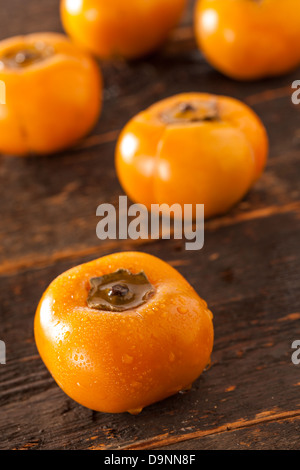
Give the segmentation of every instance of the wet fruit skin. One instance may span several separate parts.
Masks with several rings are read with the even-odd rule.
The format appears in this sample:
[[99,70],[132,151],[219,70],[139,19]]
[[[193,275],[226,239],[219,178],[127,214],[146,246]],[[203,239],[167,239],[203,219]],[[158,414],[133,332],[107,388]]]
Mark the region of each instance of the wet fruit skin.
[[[128,411],[134,414],[146,406],[158,401],[189,387],[209,363],[213,345],[213,332],[212,315],[206,304],[182,276],[168,264],[157,258],[143,253],[125,252],[111,255],[76,267],[64,273],[52,282],[42,297],[36,313],[34,327],[36,344],[42,359],[56,381],[66,394],[84,406],[98,411],[115,413]],[[120,269],[127,270],[134,274],[144,272],[155,291],[146,302],[138,307],[121,312],[98,310],[87,306],[91,278],[115,272]]]
[[285,74],[300,65],[300,51],[296,46],[300,39],[300,13],[298,0],[287,0],[283,1],[271,0],[198,0],[195,11],[195,32],[199,47],[209,62],[218,70],[232,78],[240,80],[250,80]]
[[79,44],[101,58],[122,57],[126,59],[134,59],[145,55],[157,49],[166,39],[171,30],[179,21],[186,4],[186,0],[153,0],[149,1],[131,0],[127,2],[123,0],[61,0],[61,17],[66,32]]
[[52,33],[42,33],[25,36],[14,37],[0,42],[0,79],[6,83],[6,104],[0,106],[0,153],[24,156],[32,153],[39,154],[47,154],[59,151],[72,145],[89,132],[100,115],[102,96],[102,81],[100,72],[94,60],[75,46],[63,35]]
[[131,199],[150,208],[151,204],[203,204],[206,218],[224,213],[242,199],[260,175],[266,163],[268,148],[268,138],[264,127],[257,115],[246,105],[232,98],[198,93],[184,93],[161,101],[135,116],[124,128],[119,138],[116,150],[116,168],[121,185]]

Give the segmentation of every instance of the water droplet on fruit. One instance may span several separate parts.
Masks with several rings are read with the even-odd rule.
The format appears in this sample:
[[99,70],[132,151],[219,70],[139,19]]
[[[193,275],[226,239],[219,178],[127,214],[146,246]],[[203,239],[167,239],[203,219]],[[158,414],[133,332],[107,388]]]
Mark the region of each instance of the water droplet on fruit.
[[126,364],[131,364],[133,361],[133,357],[128,355],[129,354],[124,354],[122,357],[122,362]]
[[184,307],[178,307],[177,311],[182,314],[184,314],[188,312],[188,309]]

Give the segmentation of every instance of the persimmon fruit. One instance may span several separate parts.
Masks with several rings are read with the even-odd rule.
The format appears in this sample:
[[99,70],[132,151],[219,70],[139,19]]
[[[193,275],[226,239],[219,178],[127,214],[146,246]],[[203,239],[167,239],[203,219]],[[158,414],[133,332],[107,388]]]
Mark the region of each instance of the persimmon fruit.
[[121,57],[127,59],[134,59],[150,53],[159,47],[166,39],[172,29],[179,21],[186,4],[186,0],[153,0],[149,1],[133,0],[128,1],[120,0],[61,0],[61,14],[62,22],[66,31],[73,40],[99,57],[104,59]]
[[300,65],[300,51],[297,46],[300,40],[300,5],[299,0],[204,0],[197,0],[195,12],[195,32],[199,47],[209,62],[217,69],[229,77],[239,80],[251,80],[281,75],[291,71]]
[[91,130],[100,115],[102,96],[102,80],[100,71],[95,61],[90,56],[79,49],[64,35],[53,33],[38,33],[30,35],[14,37],[0,42],[0,78],[6,85],[6,104],[0,105],[0,153],[24,156],[30,154],[50,154],[64,149],[74,144]]
[[144,407],[190,387],[209,363],[213,345],[213,330],[212,315],[206,304],[184,278],[170,265],[155,257],[144,253],[124,252],[107,256],[71,269],[55,279],[46,290],[40,302],[36,313],[34,327],[36,344],[42,359],[57,383],[69,396],[84,406],[98,411],[115,413],[128,411],[133,414],[140,412]]
[[260,119],[248,106],[233,98],[200,93],[184,93],[163,100],[153,105],[130,120],[121,133],[116,148],[116,169],[121,184],[128,196],[135,202],[146,205],[150,210],[152,204],[204,204],[205,218],[224,213],[242,199],[261,174],[266,163],[268,148],[268,140],[266,131]]

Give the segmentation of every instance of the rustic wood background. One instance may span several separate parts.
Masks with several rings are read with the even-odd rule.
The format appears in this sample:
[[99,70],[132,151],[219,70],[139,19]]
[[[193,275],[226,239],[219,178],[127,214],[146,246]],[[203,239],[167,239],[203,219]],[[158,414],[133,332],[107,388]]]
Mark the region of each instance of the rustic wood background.
[[[161,51],[151,57],[132,63],[102,64],[105,81],[105,97],[103,114],[93,134],[77,148],[56,156],[26,158],[0,156],[0,277],[1,304],[0,337],[7,344],[7,365],[0,365],[0,449],[300,449],[300,368],[291,363],[292,341],[300,338],[299,239],[300,231],[299,156],[300,146],[299,107],[291,103],[291,82],[300,78],[300,70],[286,77],[254,83],[237,83],[222,76],[207,64],[195,46],[192,27],[192,2],[184,20]],[[195,382],[190,392],[177,395],[147,408],[139,416],[102,414],[85,409],[67,397],[56,385],[37,354],[33,336],[33,318],[38,301],[44,290],[54,277],[72,266],[112,252],[131,249],[146,251],[164,259],[176,267],[208,302],[215,319],[215,342],[212,367]],[[114,148],[119,131],[134,114],[161,98],[184,91],[203,91],[234,96],[251,105],[264,121],[271,140],[270,158],[266,172],[245,200],[228,215],[206,222],[204,248],[197,253],[185,251],[183,243],[176,241],[132,242],[100,242],[96,237],[96,207],[103,202],[116,202],[122,192],[114,171]],[[0,38],[44,30],[61,31],[57,0],[0,0]]]

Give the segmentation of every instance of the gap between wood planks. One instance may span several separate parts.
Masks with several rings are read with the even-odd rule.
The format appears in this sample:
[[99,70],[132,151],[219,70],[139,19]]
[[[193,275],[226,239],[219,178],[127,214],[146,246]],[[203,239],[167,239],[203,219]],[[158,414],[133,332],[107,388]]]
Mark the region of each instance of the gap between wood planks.
[[230,423],[205,431],[201,431],[201,430],[177,436],[172,436],[168,433],[162,434],[146,440],[141,440],[135,443],[115,448],[103,445],[97,446],[91,446],[88,450],[108,450],[112,449],[119,450],[140,450],[157,449],[178,443],[220,434],[227,432],[232,432],[248,428],[267,423],[291,420],[300,418],[300,410],[294,410],[296,411],[291,411],[276,413],[271,412],[273,411],[267,411],[261,414],[261,416],[251,420],[240,420]]
[[[151,243],[158,243],[162,241],[149,239],[147,240],[137,240],[133,241],[129,240],[121,241],[123,240],[109,241],[105,242],[103,249],[98,245],[92,246],[87,248],[64,250],[48,255],[30,256],[21,258],[19,261],[5,262],[0,266],[0,275],[12,275],[28,269],[39,269],[53,264],[57,262],[81,258],[94,254],[100,255],[104,252],[113,251],[117,249],[128,250],[135,250],[139,247],[147,245]],[[287,213],[300,212],[300,201],[294,202],[279,206],[271,206],[231,216],[225,216],[215,219],[210,220],[205,223],[205,229],[212,231],[224,227],[231,226],[252,220],[270,217],[274,215],[278,215]],[[172,237],[172,229],[171,234]]]

